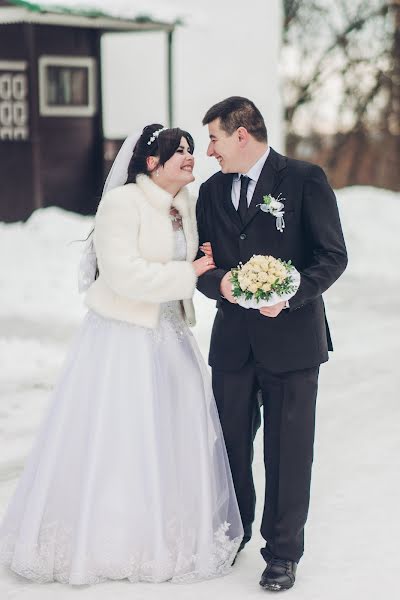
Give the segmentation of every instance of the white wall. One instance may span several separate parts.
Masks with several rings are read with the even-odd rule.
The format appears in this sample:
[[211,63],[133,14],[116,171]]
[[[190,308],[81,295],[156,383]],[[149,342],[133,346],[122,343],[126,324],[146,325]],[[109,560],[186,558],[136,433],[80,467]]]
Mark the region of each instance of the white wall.
[[[228,0],[176,0],[171,4],[177,16],[190,14],[186,25],[177,29],[174,42],[175,98],[175,124],[189,130],[195,137],[198,181],[217,171],[217,162],[204,156],[207,143],[207,129],[200,124],[205,112],[213,104],[231,95],[247,96],[255,102],[265,117],[271,144],[279,150],[283,150],[282,129],[282,109],[278,71],[281,24],[281,0],[249,0],[245,3]],[[121,137],[149,122],[165,123],[167,119],[166,70],[166,35],[158,34],[107,34],[103,40],[104,125],[106,137]]]

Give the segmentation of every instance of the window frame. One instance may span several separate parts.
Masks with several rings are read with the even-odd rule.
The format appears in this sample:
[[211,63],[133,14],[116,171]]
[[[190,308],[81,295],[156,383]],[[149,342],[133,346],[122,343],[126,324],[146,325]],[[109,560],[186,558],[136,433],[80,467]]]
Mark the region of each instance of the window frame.
[[[41,55],[39,59],[39,112],[41,116],[72,117],[90,117],[95,115],[97,111],[96,68],[96,59],[91,57],[80,57],[53,55]],[[88,104],[79,106],[63,105],[56,106],[47,104],[47,67],[51,66],[70,68],[76,67],[87,68],[88,76]]]

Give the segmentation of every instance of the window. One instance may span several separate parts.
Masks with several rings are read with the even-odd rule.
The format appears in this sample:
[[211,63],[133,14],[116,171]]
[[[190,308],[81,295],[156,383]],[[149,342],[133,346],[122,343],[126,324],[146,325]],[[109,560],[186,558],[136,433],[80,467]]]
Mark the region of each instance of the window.
[[28,83],[26,71],[27,67],[26,63],[22,61],[14,61],[0,61],[0,140],[27,140],[29,137],[28,116],[29,112],[28,107]]
[[79,58],[60,56],[42,56],[39,60],[39,74],[40,114],[44,116],[61,116],[65,117],[72,116],[92,116],[96,112],[95,59],[89,58]]

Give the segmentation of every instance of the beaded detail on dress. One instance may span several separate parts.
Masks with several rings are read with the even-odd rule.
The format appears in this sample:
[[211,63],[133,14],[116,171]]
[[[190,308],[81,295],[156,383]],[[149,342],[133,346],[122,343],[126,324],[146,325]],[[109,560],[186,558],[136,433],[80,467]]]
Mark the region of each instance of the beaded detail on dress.
[[[163,337],[159,335],[164,327],[172,327],[178,336],[183,336],[189,331],[184,320],[184,315],[181,300],[162,303],[160,309],[160,318],[159,325],[155,331],[154,329],[154,334],[159,341]],[[182,261],[186,259],[186,255],[187,249],[185,236],[182,228],[180,227],[174,230],[174,253],[173,260]]]

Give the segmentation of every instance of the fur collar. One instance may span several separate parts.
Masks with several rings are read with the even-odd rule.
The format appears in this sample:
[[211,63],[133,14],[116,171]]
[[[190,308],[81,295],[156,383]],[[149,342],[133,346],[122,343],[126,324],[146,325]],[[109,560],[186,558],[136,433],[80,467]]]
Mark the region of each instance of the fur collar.
[[189,204],[190,200],[189,193],[186,187],[182,188],[175,197],[154,183],[151,178],[143,174],[137,175],[136,184],[144,194],[148,202],[158,211],[166,215],[169,213],[171,206],[174,206],[179,212],[183,218],[187,216],[189,212]]

